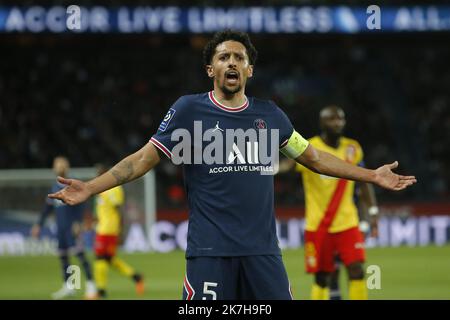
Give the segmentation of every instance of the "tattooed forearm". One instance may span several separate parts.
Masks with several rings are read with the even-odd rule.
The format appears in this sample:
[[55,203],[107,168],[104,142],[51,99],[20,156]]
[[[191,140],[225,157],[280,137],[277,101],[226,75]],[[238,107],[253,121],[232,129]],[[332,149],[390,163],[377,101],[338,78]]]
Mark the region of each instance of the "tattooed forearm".
[[134,167],[132,161],[128,160],[123,160],[111,169],[111,173],[115,178],[118,183],[121,184],[125,183],[131,180],[133,176],[134,172]]

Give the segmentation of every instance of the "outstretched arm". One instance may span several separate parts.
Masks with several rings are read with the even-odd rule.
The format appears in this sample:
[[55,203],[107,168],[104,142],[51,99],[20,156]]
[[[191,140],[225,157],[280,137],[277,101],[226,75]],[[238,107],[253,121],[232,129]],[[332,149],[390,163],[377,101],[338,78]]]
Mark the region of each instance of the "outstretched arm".
[[404,176],[396,174],[391,171],[399,166],[397,161],[393,163],[382,166],[374,170],[367,169],[353,165],[338,158],[326,152],[316,149],[310,144],[309,144],[303,153],[296,158],[296,161],[313,171],[322,174],[362,182],[372,183],[387,189],[397,191],[402,190],[411,185],[417,182],[415,176]]
[[83,182],[75,179],[67,179],[60,177],[57,178],[59,182],[68,186],[57,192],[47,196],[50,198],[59,199],[70,205],[74,205],[83,202],[93,195],[134,180],[142,176],[159,163],[160,159],[158,152],[152,143],[148,142],[143,148],[123,159],[107,172],[87,182]]

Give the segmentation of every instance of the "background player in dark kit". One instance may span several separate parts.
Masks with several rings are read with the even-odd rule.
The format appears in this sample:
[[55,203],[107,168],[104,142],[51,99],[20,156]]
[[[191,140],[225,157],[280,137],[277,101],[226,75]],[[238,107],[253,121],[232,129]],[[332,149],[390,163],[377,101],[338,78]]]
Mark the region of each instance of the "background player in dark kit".
[[[58,254],[61,264],[63,279],[63,284],[61,289],[52,294],[52,299],[62,299],[71,296],[75,294],[75,289],[71,288],[67,285],[69,274],[67,270],[70,264],[70,254],[76,255],[84,269],[87,281],[85,298],[92,299],[96,297],[96,290],[92,275],[91,266],[86,257],[81,237],[83,218],[85,208],[85,204],[79,204],[75,206],[68,206],[59,200],[47,198],[45,206],[40,216],[38,223],[34,225],[31,232],[33,237],[39,237],[41,229],[50,213],[55,211],[56,217],[58,247]],[[70,166],[68,159],[58,155],[53,162],[53,171],[58,176],[67,177]],[[51,192],[56,192],[65,186],[57,181],[51,188]]]

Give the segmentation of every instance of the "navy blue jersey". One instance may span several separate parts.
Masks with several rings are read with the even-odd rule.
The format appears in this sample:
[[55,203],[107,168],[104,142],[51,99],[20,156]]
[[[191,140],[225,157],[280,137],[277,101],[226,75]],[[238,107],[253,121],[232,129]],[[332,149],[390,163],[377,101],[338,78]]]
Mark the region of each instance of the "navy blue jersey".
[[[84,203],[73,206],[68,205],[64,204],[61,200],[47,198],[45,207],[41,214],[39,222],[41,226],[45,223],[45,220],[49,214],[53,211],[56,213],[56,221],[57,227],[59,231],[64,230],[71,230],[73,222],[81,222],[83,218],[83,214],[85,206]],[[54,193],[64,188],[66,186],[57,182],[51,187],[50,193]]]
[[[277,156],[280,146],[287,142],[293,131],[293,126],[285,114],[272,102],[249,97],[243,105],[237,108],[228,108],[220,104],[214,97],[213,92],[180,97],[171,107],[162,122],[157,132],[150,141],[173,161],[175,152],[180,145],[173,136],[177,136],[177,129],[183,129],[193,137],[203,136],[209,131],[214,133],[216,138],[192,145],[190,158],[193,163],[183,163],[184,178],[190,212],[186,257],[205,256],[236,256],[280,254],[276,233],[274,210],[274,190],[273,174],[261,174],[266,170],[270,171],[270,167],[263,163],[261,157],[255,156],[255,148],[244,150],[240,147],[235,149],[235,143],[226,139],[228,129],[254,130],[259,134],[256,138],[258,143],[256,150],[270,150],[270,147],[260,143],[275,144]],[[208,146],[212,141],[222,137],[225,142],[222,152],[212,152],[219,159],[223,159],[223,163],[214,163],[198,162],[195,157],[208,151]],[[263,140],[260,135],[261,129],[273,130],[279,132],[275,139]],[[185,155],[186,150],[180,154]]]

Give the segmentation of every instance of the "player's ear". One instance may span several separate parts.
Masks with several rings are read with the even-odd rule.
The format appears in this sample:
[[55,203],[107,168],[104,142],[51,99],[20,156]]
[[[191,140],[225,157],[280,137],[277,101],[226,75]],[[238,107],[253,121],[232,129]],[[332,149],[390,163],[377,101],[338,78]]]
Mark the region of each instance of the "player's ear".
[[214,78],[214,70],[212,66],[213,65],[206,65],[205,69],[206,69],[207,74],[209,78]]
[[249,65],[247,71],[248,69],[247,74],[248,74],[247,77],[250,78],[253,76],[253,69],[254,71],[253,65]]

